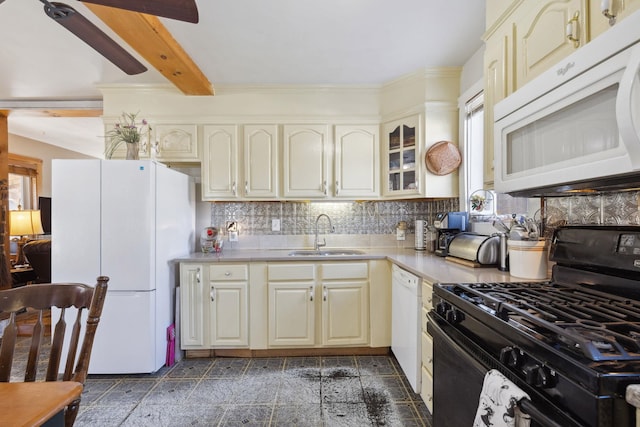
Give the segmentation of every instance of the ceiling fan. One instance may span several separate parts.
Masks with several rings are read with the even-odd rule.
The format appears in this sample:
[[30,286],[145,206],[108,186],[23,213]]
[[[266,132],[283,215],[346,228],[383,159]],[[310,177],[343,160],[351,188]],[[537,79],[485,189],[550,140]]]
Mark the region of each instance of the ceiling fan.
[[[44,6],[44,10],[47,15],[78,37],[126,73],[130,75],[143,73],[147,68],[90,21],[70,6],[63,3],[39,0]],[[197,24],[199,18],[197,7],[194,0],[144,0],[140,1],[122,0],[79,0],[84,2],[169,18]],[[1,5],[5,0],[0,0]]]

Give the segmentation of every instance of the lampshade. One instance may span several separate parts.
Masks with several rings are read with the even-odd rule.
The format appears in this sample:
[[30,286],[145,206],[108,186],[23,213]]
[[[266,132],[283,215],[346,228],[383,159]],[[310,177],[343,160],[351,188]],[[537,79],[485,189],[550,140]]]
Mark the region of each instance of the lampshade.
[[40,234],[45,234],[42,225],[40,210],[11,210],[9,220],[10,226],[10,230],[9,234],[12,236],[20,236]]

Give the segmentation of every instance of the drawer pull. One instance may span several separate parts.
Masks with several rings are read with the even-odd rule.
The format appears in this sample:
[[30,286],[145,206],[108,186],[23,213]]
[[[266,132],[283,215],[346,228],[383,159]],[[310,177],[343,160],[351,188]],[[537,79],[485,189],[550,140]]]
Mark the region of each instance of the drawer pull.
[[216,287],[212,286],[210,292],[210,297],[212,302],[216,301],[215,300],[215,288]]
[[573,42],[574,47],[577,48],[580,46],[579,31],[579,11],[576,11],[572,18],[567,22],[566,29],[566,36],[569,41]]

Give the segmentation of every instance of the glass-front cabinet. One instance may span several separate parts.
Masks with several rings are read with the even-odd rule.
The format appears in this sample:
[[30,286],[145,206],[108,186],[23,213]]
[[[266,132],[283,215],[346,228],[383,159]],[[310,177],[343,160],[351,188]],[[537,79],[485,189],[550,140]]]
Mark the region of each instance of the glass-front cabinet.
[[419,134],[419,115],[409,117],[386,123],[384,127],[385,149],[386,153],[385,158],[387,173],[387,183],[384,184],[385,192],[385,196],[412,195],[419,194],[420,190],[419,186],[420,178],[420,166],[418,163],[420,157]]

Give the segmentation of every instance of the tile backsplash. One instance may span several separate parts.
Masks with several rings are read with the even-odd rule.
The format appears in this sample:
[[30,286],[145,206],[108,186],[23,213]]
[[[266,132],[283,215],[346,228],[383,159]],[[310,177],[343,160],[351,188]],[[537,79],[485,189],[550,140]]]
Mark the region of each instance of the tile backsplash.
[[575,224],[640,225],[640,191],[628,191],[626,192],[616,192],[588,195],[552,198],[545,199],[545,224],[548,231],[564,224]]
[[[356,245],[373,245],[372,238],[382,245],[395,244],[396,225],[401,221],[407,221],[411,233],[414,220],[423,218],[432,224],[437,212],[459,211],[459,202],[457,198],[449,198],[435,200],[339,202],[217,202],[211,203],[211,225],[224,230],[228,221],[236,222],[239,229],[239,241],[225,244],[240,248],[287,247],[309,246],[314,238],[316,217],[323,213],[329,216],[336,232],[326,239],[330,246],[350,247]],[[328,221],[324,218],[319,221],[319,232],[325,236],[328,232]],[[275,218],[280,221],[280,231],[272,231],[272,222]],[[414,243],[407,236],[407,243],[410,247]]]

